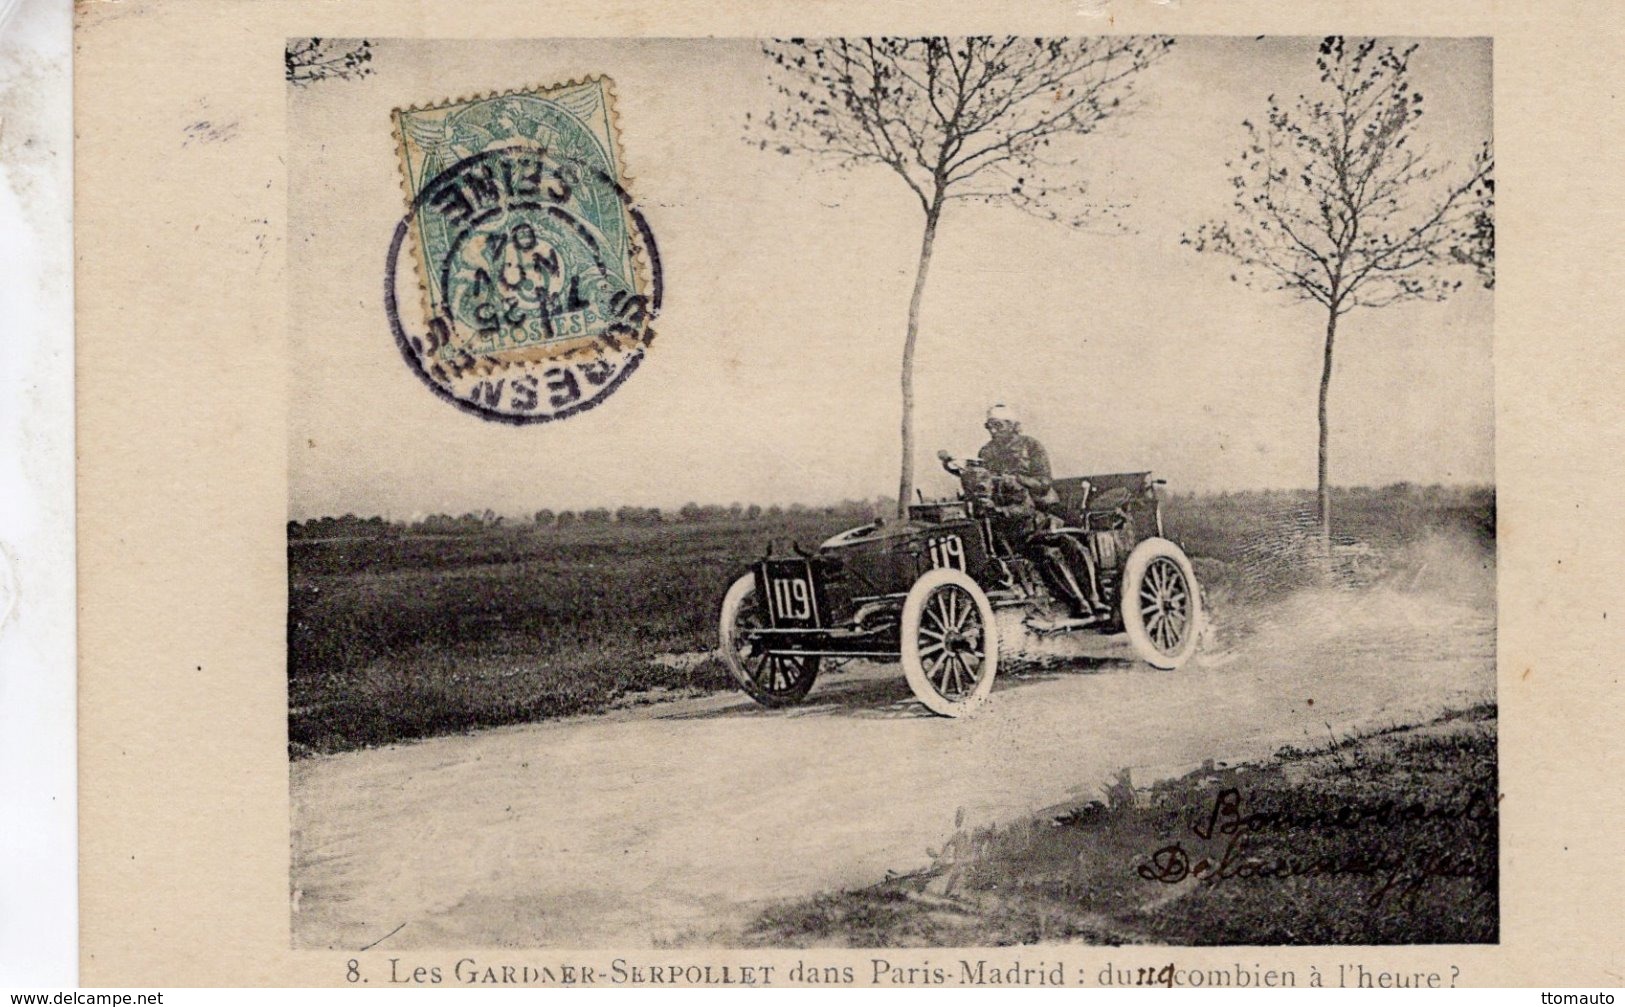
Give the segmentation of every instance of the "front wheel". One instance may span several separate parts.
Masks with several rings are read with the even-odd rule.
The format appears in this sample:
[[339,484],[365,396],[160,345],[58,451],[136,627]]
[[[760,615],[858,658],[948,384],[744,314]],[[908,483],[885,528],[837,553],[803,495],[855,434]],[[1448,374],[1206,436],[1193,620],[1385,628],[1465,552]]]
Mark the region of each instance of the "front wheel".
[[755,576],[747,574],[735,581],[725,595],[720,614],[720,651],[725,664],[743,691],[759,704],[772,708],[794,705],[805,699],[818,674],[820,658],[815,655],[770,654],[765,647],[749,638],[749,630],[767,627],[767,619],[756,591]]
[[1139,657],[1156,668],[1170,670],[1180,668],[1196,651],[1202,616],[1199,591],[1191,563],[1179,546],[1165,539],[1153,537],[1143,541],[1132,550],[1124,566],[1121,594],[1121,616],[1130,642]]
[[916,581],[905,600],[900,621],[901,662],[910,687],[920,702],[933,712],[946,717],[960,717],[978,708],[991,689],[997,669],[998,642],[992,607],[983,590],[962,571],[946,567],[933,570]]

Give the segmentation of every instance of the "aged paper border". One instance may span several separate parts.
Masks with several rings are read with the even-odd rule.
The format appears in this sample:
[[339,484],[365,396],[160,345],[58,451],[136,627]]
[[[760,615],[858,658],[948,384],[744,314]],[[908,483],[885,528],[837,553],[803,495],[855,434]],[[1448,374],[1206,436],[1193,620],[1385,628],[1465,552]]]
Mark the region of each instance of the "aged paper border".
[[[1359,960],[1369,968],[1452,972],[1460,985],[1625,983],[1614,910],[1625,901],[1612,826],[1625,812],[1611,757],[1621,704],[1617,683],[1621,614],[1604,619],[1622,539],[1614,488],[1621,470],[1598,437],[1620,430],[1618,186],[1602,176],[1622,132],[1610,26],[1583,2],[1314,2],[1093,0],[990,8],[979,2],[796,5],[608,2],[537,9],[534,5],[377,2],[351,4],[90,0],[79,8],[75,81],[80,600],[81,981],[94,985],[344,985],[347,953],[288,950],[288,806],[284,677],[286,457],[282,40],[290,36],[498,37],[525,29],[549,35],[798,35],[947,32],[1493,35],[1502,258],[1496,300],[1502,818],[1502,944],[1482,947],[1247,949],[1241,960],[1297,970]],[[200,102],[231,109],[238,138],[170,172],[171,123]],[[1236,962],[1236,950],[1075,947],[1047,952],[1079,968]],[[660,951],[658,960],[706,963],[852,962],[864,978],[867,952]],[[487,962],[609,961],[615,953],[469,951]],[[891,951],[893,962],[952,959],[954,953]],[[1032,955],[1030,948],[979,952],[992,963]]]
[[7,819],[0,833],[0,985],[72,984],[77,971],[74,640],[72,321],[71,8],[46,0],[0,4],[0,258],[8,267],[0,281],[0,304],[6,305],[7,334],[0,342],[0,805]]

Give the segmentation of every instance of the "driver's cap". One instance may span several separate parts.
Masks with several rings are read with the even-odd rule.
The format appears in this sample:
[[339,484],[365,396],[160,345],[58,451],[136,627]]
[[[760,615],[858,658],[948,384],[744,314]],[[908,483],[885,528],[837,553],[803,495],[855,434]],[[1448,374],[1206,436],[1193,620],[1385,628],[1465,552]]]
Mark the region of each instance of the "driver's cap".
[[991,406],[987,411],[986,420],[991,421],[1000,421],[1012,423],[1019,423],[1019,418],[1014,409],[1002,402]]

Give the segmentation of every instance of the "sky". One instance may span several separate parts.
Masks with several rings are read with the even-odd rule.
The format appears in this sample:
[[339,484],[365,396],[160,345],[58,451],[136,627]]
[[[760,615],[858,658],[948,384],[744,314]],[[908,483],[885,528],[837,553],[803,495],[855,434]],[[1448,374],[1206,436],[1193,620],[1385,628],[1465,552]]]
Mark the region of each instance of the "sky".
[[[763,57],[752,40],[374,41],[373,75],[289,88],[289,516],[458,513],[702,502],[812,503],[895,494],[900,448],[898,370],[923,216],[911,192],[885,167],[832,172],[810,158],[762,152],[744,140],[744,116],[773,108]],[[942,220],[923,302],[915,379],[917,473],[927,494],[950,491],[934,451],[974,452],[988,404],[1010,402],[1049,450],[1057,475],[1153,468],[1177,491],[1314,486],[1324,310],[1231,283],[1231,263],[1180,247],[1180,234],[1223,213],[1232,195],[1224,162],[1243,147],[1242,119],[1261,119],[1269,94],[1291,97],[1314,85],[1316,39],[1186,37],[1141,79],[1134,109],[1074,145],[1096,199],[1122,205],[1122,234],[1077,231],[1006,208],[956,204]],[[603,406],[559,422],[523,427],[488,422],[442,403],[408,370],[396,349],[380,302],[387,244],[404,207],[389,110],[474,93],[558,82],[596,72],[613,77],[631,190],[656,233],[667,298],[645,363]],[[1469,282],[1447,302],[1355,311],[1341,319],[1331,395],[1331,477],[1336,485],[1493,482],[1493,293]],[[1433,156],[1462,168],[1491,131],[1490,42],[1480,39],[1423,39],[1412,63],[1414,85],[1426,98],[1420,136]]]

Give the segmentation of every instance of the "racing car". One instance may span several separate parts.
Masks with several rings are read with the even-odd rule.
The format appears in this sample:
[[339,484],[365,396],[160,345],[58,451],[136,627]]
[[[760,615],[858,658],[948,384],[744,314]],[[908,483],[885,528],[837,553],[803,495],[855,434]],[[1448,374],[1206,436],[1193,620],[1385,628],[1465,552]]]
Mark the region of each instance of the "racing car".
[[[720,653],[741,689],[764,707],[783,707],[804,701],[824,665],[854,659],[899,663],[917,700],[935,714],[957,718],[977,708],[989,694],[998,668],[1000,645],[996,611],[1019,608],[1024,626],[1035,634],[1087,633],[1125,639],[1139,658],[1158,669],[1178,669],[1197,649],[1203,613],[1193,566],[1182,548],[1165,536],[1160,493],[1164,482],[1143,471],[1057,479],[1046,530],[1020,544],[1001,532],[990,473],[975,459],[955,460],[942,454],[944,468],[961,480],[956,498],[911,504],[906,520],[877,521],[836,534],[814,549],[768,547],[768,552],[728,587],[720,611]],[[1096,586],[1101,610],[1081,618],[1066,613],[1037,550],[1058,554]]]

